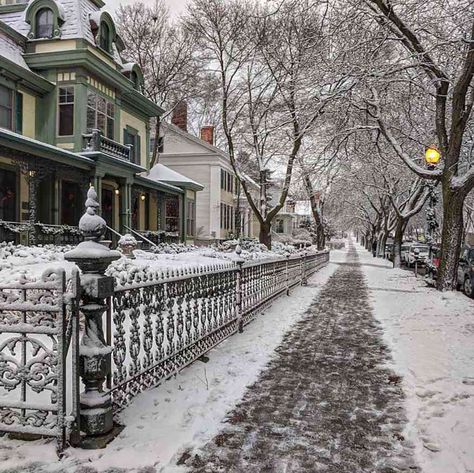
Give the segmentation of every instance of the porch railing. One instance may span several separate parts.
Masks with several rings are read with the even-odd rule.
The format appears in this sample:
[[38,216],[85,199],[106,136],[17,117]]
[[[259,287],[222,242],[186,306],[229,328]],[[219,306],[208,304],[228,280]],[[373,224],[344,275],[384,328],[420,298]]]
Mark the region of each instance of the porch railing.
[[42,245],[49,244],[62,245],[71,244],[71,245],[79,243],[83,238],[77,226],[45,224],[38,222],[34,223],[28,222],[12,222],[0,220],[0,242],[7,242],[20,243],[20,235],[26,235],[25,241],[28,241],[28,235],[34,232],[35,238],[35,242]]
[[132,145],[124,145],[105,136],[98,130],[93,130],[92,133],[83,135],[83,151],[89,152],[90,151],[95,151],[102,152],[116,158],[131,162],[132,154]]
[[174,270],[163,274],[148,272],[134,272],[127,275],[127,279],[120,282],[110,303],[107,321],[108,342],[113,348],[113,360],[112,377],[110,383],[115,411],[127,406],[136,395],[160,383],[175,374],[247,324],[270,302],[299,284],[304,284],[309,276],[328,262],[329,254],[324,252],[309,255],[252,264],[238,264],[226,263],[204,268]]

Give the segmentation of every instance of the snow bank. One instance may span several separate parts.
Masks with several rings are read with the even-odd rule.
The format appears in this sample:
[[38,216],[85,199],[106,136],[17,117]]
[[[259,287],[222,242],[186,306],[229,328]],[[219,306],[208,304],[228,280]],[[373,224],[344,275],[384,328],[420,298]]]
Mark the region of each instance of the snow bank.
[[409,420],[406,436],[415,446],[418,463],[424,473],[466,473],[474,471],[474,301],[461,293],[442,293],[427,287],[421,278],[416,279],[412,272],[391,269],[388,261],[373,258],[363,247],[357,246],[370,289],[375,316],[382,324],[386,341],[391,348],[395,364],[394,369],[403,376],[403,385],[407,400],[407,412]]

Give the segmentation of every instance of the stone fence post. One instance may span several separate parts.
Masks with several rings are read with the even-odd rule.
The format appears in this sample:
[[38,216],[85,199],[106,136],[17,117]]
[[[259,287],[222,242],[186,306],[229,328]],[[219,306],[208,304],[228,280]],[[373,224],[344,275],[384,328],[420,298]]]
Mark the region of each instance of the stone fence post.
[[114,294],[114,281],[112,277],[105,276],[105,271],[111,262],[120,258],[120,252],[112,251],[100,242],[106,230],[106,221],[97,214],[99,205],[94,187],[89,188],[85,205],[86,211],[79,223],[79,228],[84,237],[84,241],[71,251],[65,254],[66,260],[77,264],[81,271],[81,279],[82,295],[80,308],[85,320],[85,329],[80,343],[79,354],[79,371],[85,388],[80,397],[80,419],[81,431],[86,435],[81,438],[81,448],[102,448],[114,438],[117,429],[114,429],[112,405],[110,392],[104,389],[104,383],[107,377],[111,372],[111,357],[112,347],[107,345],[104,337],[103,326],[103,316],[107,308],[107,299]]

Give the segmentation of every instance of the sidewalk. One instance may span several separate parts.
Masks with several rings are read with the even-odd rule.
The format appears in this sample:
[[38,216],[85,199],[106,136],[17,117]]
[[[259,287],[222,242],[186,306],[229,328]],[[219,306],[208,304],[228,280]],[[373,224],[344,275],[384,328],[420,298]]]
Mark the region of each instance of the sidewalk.
[[394,370],[403,377],[402,387],[407,398],[405,405],[409,422],[404,436],[414,444],[416,461],[423,473],[474,473],[474,301],[460,292],[442,293],[426,285],[421,277],[415,278],[411,271],[391,269],[391,264],[385,260],[373,258],[369,252],[358,246],[361,264],[369,286],[371,302],[376,317],[384,328],[384,339],[391,350]]
[[276,351],[277,355],[260,375],[258,380],[248,388],[241,402],[227,417],[227,426],[211,441],[197,449],[188,451],[181,459],[194,472],[276,473],[317,472],[347,473],[416,471],[411,444],[403,438],[405,424],[403,404],[404,400],[399,377],[384,366],[391,357],[382,340],[382,334],[370,308],[367,288],[355,248],[352,247],[347,257],[323,288],[319,297],[314,300],[305,317],[292,328]]

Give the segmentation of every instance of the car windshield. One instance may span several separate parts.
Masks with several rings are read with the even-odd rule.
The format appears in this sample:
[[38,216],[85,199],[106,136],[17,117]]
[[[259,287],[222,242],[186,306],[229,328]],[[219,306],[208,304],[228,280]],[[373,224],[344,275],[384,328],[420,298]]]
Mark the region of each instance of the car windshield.
[[430,249],[426,246],[415,246],[411,248],[411,251],[419,250],[417,251],[421,252],[428,252],[429,250]]

